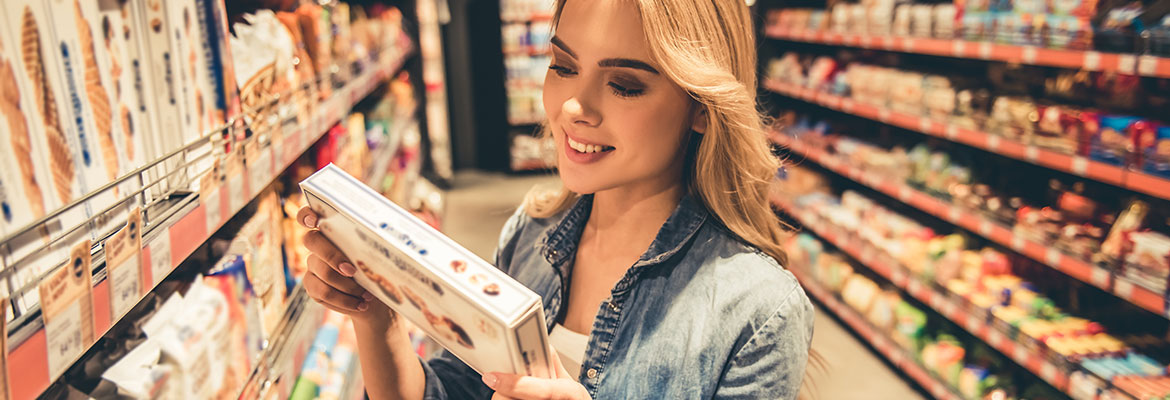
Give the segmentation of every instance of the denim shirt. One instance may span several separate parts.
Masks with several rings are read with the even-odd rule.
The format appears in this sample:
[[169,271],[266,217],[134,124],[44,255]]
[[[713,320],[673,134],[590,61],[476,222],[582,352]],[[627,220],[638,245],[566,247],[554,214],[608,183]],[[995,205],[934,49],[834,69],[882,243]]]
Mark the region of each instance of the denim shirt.
[[[684,198],[662,227],[648,249],[613,288],[609,299],[601,304],[594,322],[578,380],[595,399],[724,399],[795,399],[801,385],[813,332],[813,306],[794,277],[773,258],[742,242],[713,218],[690,196]],[[496,257],[496,266],[542,296],[549,331],[563,310],[574,253],[591,210],[592,196],[582,196],[572,208],[554,218],[535,219],[518,210],[504,227]],[[425,399],[489,399],[493,393],[482,383],[480,375],[447,351],[423,364],[426,376]]]

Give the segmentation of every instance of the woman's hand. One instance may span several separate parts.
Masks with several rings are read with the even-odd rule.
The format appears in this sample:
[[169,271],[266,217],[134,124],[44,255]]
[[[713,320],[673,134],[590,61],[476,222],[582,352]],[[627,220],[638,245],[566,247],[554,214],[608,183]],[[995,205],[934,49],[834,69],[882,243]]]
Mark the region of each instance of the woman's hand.
[[576,381],[576,377],[572,377],[563,366],[556,352],[549,352],[555,363],[556,377],[552,379],[539,378],[500,373],[491,373],[483,375],[482,379],[485,384],[495,391],[492,400],[592,400],[586,388]]
[[350,316],[357,322],[372,322],[385,323],[393,320],[392,313],[387,306],[359,285],[353,278],[356,268],[333,243],[317,229],[318,215],[308,207],[304,207],[298,212],[297,220],[306,227],[312,229],[303,238],[304,245],[311,252],[307,261],[308,273],[303,280],[304,289],[312,299],[330,309]]

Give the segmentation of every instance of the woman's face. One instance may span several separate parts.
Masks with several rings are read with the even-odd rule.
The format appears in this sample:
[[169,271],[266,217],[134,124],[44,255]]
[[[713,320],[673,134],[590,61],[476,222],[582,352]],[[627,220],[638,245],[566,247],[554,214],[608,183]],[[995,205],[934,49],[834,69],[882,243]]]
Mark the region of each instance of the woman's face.
[[652,62],[637,10],[631,1],[617,0],[567,1],[551,44],[553,57],[544,85],[543,100],[558,151],[559,174],[567,189],[577,193],[587,194],[618,188],[660,191],[680,185],[688,133],[693,128],[706,129],[694,115],[693,101],[686,92],[660,72],[661,68]]

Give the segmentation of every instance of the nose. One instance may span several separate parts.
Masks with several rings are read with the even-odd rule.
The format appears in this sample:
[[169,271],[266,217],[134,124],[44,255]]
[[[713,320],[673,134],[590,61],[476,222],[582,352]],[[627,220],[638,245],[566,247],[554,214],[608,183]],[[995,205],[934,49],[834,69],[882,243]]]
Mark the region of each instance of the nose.
[[568,98],[562,105],[562,111],[574,125],[581,125],[591,127],[596,127],[601,123],[602,119],[600,114],[594,106],[586,89],[582,91],[575,96]]

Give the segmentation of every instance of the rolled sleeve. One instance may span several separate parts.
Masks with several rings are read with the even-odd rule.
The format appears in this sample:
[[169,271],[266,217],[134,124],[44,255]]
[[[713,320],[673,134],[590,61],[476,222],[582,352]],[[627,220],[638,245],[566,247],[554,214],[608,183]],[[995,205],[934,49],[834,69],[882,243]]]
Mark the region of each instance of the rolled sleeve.
[[812,305],[802,290],[798,288],[789,294],[783,303],[753,335],[743,347],[736,353],[718,386],[714,399],[747,399],[770,398],[795,399],[800,391],[811,344],[813,318],[814,314]]

